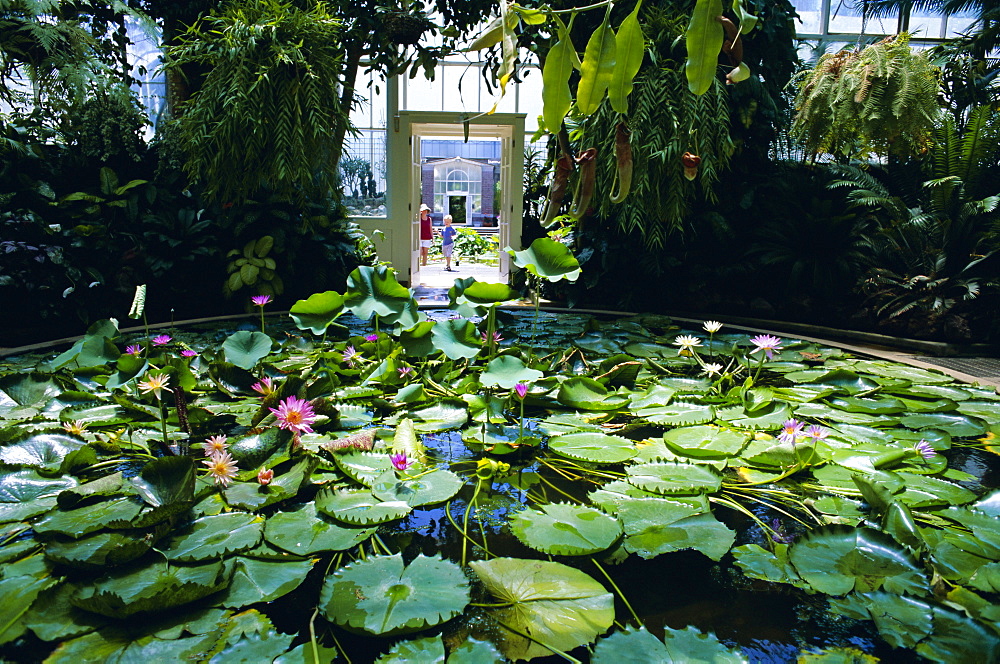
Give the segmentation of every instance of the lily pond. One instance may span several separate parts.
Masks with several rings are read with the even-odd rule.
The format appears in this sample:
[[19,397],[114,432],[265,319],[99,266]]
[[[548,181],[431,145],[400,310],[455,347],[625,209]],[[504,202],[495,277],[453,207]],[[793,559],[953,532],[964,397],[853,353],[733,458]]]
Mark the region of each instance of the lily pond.
[[1000,514],[995,441],[1000,429],[1000,398],[993,390],[954,382],[942,373],[869,359],[799,340],[733,331],[713,323],[685,330],[664,316],[615,317],[500,309],[517,294],[504,285],[457,280],[448,310],[419,311],[411,294],[382,266],[352,273],[346,294],[329,291],[295,303],[288,317],[264,316],[269,298],[257,298],[260,316],[229,323],[123,334],[115,321],[101,321],[67,351],[0,358],[0,659],[12,662],[496,662],[522,660],[585,662],[996,662],[1000,637]]

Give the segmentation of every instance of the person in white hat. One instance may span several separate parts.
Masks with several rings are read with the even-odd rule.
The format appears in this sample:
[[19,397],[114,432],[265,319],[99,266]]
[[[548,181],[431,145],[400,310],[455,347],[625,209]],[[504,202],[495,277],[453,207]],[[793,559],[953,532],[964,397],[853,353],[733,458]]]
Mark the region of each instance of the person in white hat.
[[428,252],[433,239],[433,232],[432,223],[430,215],[430,207],[423,203],[420,207],[420,249],[421,265],[426,267],[428,260]]

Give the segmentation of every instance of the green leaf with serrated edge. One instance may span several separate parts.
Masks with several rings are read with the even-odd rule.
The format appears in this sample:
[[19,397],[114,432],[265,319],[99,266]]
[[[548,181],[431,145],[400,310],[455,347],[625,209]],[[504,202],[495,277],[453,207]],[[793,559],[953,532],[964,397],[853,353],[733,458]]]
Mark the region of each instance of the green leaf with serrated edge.
[[576,460],[602,464],[612,464],[621,463],[635,456],[637,451],[633,442],[625,438],[605,434],[598,432],[581,432],[557,436],[549,440],[549,450],[563,456]]
[[608,93],[611,106],[617,113],[628,114],[628,97],[633,87],[633,79],[640,69],[645,52],[645,44],[641,26],[638,19],[638,15],[642,2],[637,2],[634,9],[621,23],[616,38],[616,61],[609,84]]
[[334,459],[341,471],[351,478],[369,488],[376,478],[386,471],[392,469],[392,464],[388,452],[373,452],[355,451],[344,454],[335,454]]
[[150,505],[157,507],[194,500],[194,473],[193,460],[189,457],[164,457],[150,462],[143,467],[138,476],[131,479],[131,483],[137,490],[140,496]]
[[123,564],[136,559],[149,551],[155,539],[145,530],[100,531],[77,539],[57,539],[46,544],[45,554],[48,559],[67,566],[84,569],[96,569]]
[[419,555],[405,568],[401,554],[390,556],[378,556],[340,568],[324,580],[320,598],[320,610],[329,621],[349,628],[375,634],[398,634],[421,630],[441,623],[461,613],[469,602],[468,582],[458,565],[450,561]]
[[296,561],[266,561],[240,556],[235,558],[235,568],[231,583],[217,603],[224,607],[235,609],[260,602],[269,602],[283,596],[296,589],[304,580],[316,561],[312,560]]
[[726,648],[713,633],[703,633],[693,626],[682,629],[666,628],[663,643],[643,628],[633,631],[616,632],[610,636],[598,641],[590,664],[613,664],[617,662],[647,662],[651,663],[690,662],[711,662],[715,664],[744,664],[748,661],[739,651]]
[[264,532],[264,539],[275,546],[298,555],[310,555],[326,551],[339,551],[346,550],[366,540],[374,534],[376,529],[347,526],[324,514],[319,513],[315,503],[310,502],[295,506],[291,510],[274,513],[267,520]]
[[860,592],[882,589],[892,592],[919,595],[925,594],[929,587],[922,568],[908,551],[885,534],[869,528],[847,528],[840,525],[809,531],[790,548],[789,558],[801,578],[817,591],[832,595],[842,595],[854,590]]
[[140,612],[159,611],[190,603],[216,592],[228,586],[233,566],[217,562],[203,565],[182,567],[166,566],[161,562],[138,570],[130,569],[116,571],[82,588],[72,600],[73,604],[80,608],[114,618],[126,618]]
[[722,14],[722,0],[697,0],[686,34],[687,58],[685,69],[689,90],[698,96],[707,92],[715,78],[719,54],[723,43],[723,26],[715,19]]
[[722,480],[721,475],[711,467],[698,464],[660,462],[636,465],[626,468],[628,482],[642,489],[662,494],[679,493],[712,493],[719,490]]
[[605,411],[616,410],[627,406],[629,398],[610,391],[603,385],[594,379],[583,376],[573,376],[562,383],[559,388],[557,399],[560,403],[571,408],[598,411]]
[[399,641],[391,649],[376,660],[374,664],[409,664],[415,662],[423,664],[445,664],[445,646],[440,636],[433,636],[410,640]]
[[36,533],[55,533],[77,537],[108,527],[113,528],[124,528],[129,526],[131,522],[139,513],[142,508],[142,503],[120,498],[110,500],[106,500],[70,510],[56,510],[32,526]]
[[325,490],[316,496],[316,505],[318,510],[340,521],[354,525],[368,526],[395,520],[403,517],[410,513],[411,507],[403,501],[381,501],[368,490],[343,490],[339,491]]
[[344,296],[332,290],[314,294],[303,300],[296,301],[289,310],[289,314],[299,330],[308,330],[317,335],[323,335],[327,329],[344,311]]
[[733,548],[732,552],[736,563],[748,577],[775,583],[784,583],[802,587],[808,587],[799,577],[788,558],[788,544],[774,543],[772,552],[755,544],[744,545]]
[[414,427],[416,431],[425,433],[460,428],[467,423],[469,416],[467,407],[464,402],[451,399],[442,399],[431,405],[413,410],[407,413],[414,421]]
[[455,496],[465,483],[463,479],[446,469],[438,469],[428,472],[421,472],[411,479],[398,477],[395,471],[387,471],[377,478],[372,486],[372,493],[379,499],[387,502],[402,501],[413,507],[441,503]]
[[185,562],[201,561],[219,558],[228,554],[244,551],[257,545],[262,538],[264,522],[262,517],[240,512],[233,512],[201,517],[176,533],[163,548],[163,552],[167,559]]
[[51,472],[58,471],[66,457],[73,452],[85,447],[86,443],[71,436],[60,434],[36,434],[12,444],[0,446],[0,462],[9,466],[29,467]]
[[713,406],[706,404],[700,404],[682,401],[675,401],[665,406],[646,408],[634,412],[636,416],[655,424],[677,426],[685,426],[708,423],[715,418],[716,411]]
[[334,662],[340,654],[339,650],[334,647],[327,647],[319,643],[315,643],[309,641],[300,644],[291,650],[278,656],[274,659],[273,664],[317,664],[317,662]]
[[39,638],[45,641],[62,641],[91,631],[106,624],[108,620],[102,616],[81,610],[72,605],[70,599],[77,590],[77,586],[67,583],[51,586],[40,593],[23,619],[25,625]]
[[40,592],[58,582],[54,579],[46,577],[42,578],[27,576],[0,579],[0,595],[5,599],[0,605],[0,644],[7,643],[21,636],[26,630],[24,616]]
[[61,491],[76,486],[77,481],[71,477],[47,478],[30,469],[0,471],[0,523],[24,520],[45,512],[55,507],[57,494]]
[[469,638],[451,651],[448,657],[448,664],[501,664],[506,661],[496,647],[492,643]]
[[548,504],[540,506],[541,511],[528,509],[514,514],[509,519],[511,532],[525,545],[551,555],[587,555],[608,549],[622,535],[622,528],[616,519],[596,509],[578,505],[558,504]]
[[673,429],[665,433],[663,437],[664,441],[672,450],[681,455],[696,458],[716,459],[737,456],[746,444],[749,438],[746,433],[710,426],[693,426]]
[[581,571],[555,562],[506,558],[497,558],[487,561],[474,561],[469,564],[492,596],[502,603],[511,603],[508,607],[489,609],[490,615],[500,622],[532,636],[532,641],[509,631],[501,632],[503,640],[499,644],[504,655],[512,660],[525,659],[548,655],[552,652],[537,642],[544,643],[566,652],[592,641],[611,626],[614,619],[614,597],[598,582]]

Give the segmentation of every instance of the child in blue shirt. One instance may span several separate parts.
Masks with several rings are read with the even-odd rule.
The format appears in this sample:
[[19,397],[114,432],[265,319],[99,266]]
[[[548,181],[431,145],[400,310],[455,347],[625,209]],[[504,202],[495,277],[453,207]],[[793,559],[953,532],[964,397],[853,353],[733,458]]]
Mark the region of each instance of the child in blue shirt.
[[455,240],[457,233],[456,229],[452,227],[453,219],[451,215],[445,215],[443,219],[444,227],[442,231],[442,252],[446,262],[445,271],[454,271],[451,267],[451,258]]

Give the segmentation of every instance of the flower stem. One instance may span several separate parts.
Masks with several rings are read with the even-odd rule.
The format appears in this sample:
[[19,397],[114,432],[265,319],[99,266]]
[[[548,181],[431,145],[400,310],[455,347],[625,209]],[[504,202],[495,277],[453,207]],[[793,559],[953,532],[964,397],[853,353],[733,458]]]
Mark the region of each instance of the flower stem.
[[468,523],[469,515],[478,496],[482,483],[482,482],[478,480],[472,497],[467,505],[463,519],[462,531],[464,536],[462,543],[462,547],[461,566],[464,568],[467,562],[467,543],[469,539],[467,532],[468,532]]
[[632,615],[638,626],[642,626],[643,623],[623,593],[614,581],[597,560],[598,559],[592,557],[591,559],[594,564],[611,585],[614,590]]

